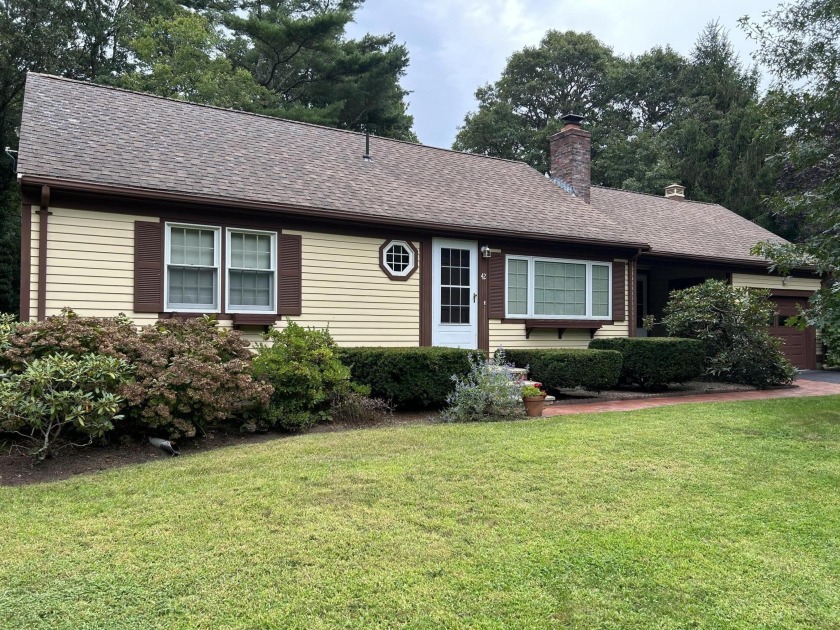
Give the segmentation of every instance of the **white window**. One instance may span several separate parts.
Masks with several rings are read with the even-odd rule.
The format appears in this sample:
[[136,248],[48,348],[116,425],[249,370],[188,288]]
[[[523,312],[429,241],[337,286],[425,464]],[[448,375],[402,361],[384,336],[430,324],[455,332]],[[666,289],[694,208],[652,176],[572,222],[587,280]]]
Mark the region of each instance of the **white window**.
[[276,312],[276,301],[277,283],[276,279],[277,243],[277,233],[250,230],[228,229],[227,234],[227,310],[232,313],[241,312],[271,314]]
[[220,299],[219,283],[220,275],[220,229],[215,227],[188,225],[167,224],[165,244],[165,299],[167,311],[202,312],[218,312]]
[[506,256],[506,316],[545,319],[609,319],[611,315],[611,267],[610,263],[522,256]]
[[415,256],[414,249],[407,242],[394,240],[389,242],[382,250],[382,264],[392,276],[403,277],[408,275],[415,269]]

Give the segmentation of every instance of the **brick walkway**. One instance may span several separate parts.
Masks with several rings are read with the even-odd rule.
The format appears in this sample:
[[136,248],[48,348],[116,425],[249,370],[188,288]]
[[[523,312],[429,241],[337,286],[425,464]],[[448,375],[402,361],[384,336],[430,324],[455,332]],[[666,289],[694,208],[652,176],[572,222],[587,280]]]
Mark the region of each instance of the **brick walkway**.
[[840,383],[832,383],[801,379],[796,382],[796,386],[791,388],[757,391],[733,392],[672,397],[566,404],[557,404],[546,408],[543,413],[544,417],[570,414],[636,410],[677,404],[761,400],[792,397],[801,397],[831,395],[840,395]]

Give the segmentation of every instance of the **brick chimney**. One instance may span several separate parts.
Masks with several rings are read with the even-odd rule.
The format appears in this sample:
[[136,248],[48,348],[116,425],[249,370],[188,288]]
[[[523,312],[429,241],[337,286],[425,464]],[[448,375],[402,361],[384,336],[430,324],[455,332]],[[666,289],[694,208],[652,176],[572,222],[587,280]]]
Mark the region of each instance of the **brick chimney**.
[[566,114],[560,119],[565,123],[563,128],[550,138],[550,177],[564,188],[588,203],[590,202],[591,168],[591,134],[580,127],[584,117],[574,114]]
[[672,183],[665,188],[665,198],[678,201],[681,201],[685,199],[684,190],[685,192],[685,187],[681,185],[676,183]]

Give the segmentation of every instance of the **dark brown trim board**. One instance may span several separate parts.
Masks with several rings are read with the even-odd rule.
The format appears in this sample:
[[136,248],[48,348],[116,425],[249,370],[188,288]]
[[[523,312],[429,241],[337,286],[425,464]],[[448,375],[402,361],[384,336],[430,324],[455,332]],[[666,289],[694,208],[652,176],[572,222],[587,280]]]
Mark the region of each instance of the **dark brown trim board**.
[[[414,275],[418,267],[418,250],[409,239],[398,238],[386,239],[379,248],[378,259],[379,267],[388,278],[393,281],[406,281]],[[384,252],[387,246],[396,241],[407,244],[412,251],[414,256],[414,261],[413,266],[407,274],[400,276],[393,274],[389,268],[383,263]]]
[[637,321],[637,315],[638,291],[637,287],[638,277],[638,271],[637,258],[635,257],[627,261],[627,280],[628,302],[628,311],[626,319],[628,326],[628,336],[633,337],[637,336],[637,329],[639,325]]
[[39,257],[37,299],[37,317],[38,321],[43,321],[46,317],[46,288],[47,268],[48,246],[48,223],[50,196],[51,192],[49,186],[43,185],[41,189],[41,196],[39,214]]
[[419,334],[419,346],[432,346],[432,277],[433,273],[432,254],[432,238],[422,238],[420,242],[420,261],[419,314],[420,325]]
[[786,297],[809,298],[814,295],[815,291],[804,290],[782,289],[771,289],[770,292],[771,297]]
[[31,240],[32,218],[32,208],[30,204],[22,204],[21,209],[21,241],[20,246],[21,258],[20,281],[19,320],[23,322],[30,320],[31,292]]
[[[471,226],[460,226],[456,224],[401,219],[316,207],[275,204],[252,200],[202,196],[150,189],[145,189],[67,180],[38,176],[24,176],[21,182],[23,186],[45,185],[66,190],[113,197],[126,197],[203,206],[242,209],[250,211],[260,211],[299,217],[310,221],[314,218],[328,219],[364,225],[388,226],[445,233],[468,235],[472,238],[484,236],[509,237],[509,232]],[[535,230],[517,236],[522,239],[556,243],[560,242],[603,247],[623,247],[649,249],[649,244],[634,242],[620,242],[553,235]]]
[[478,309],[477,313],[478,319],[478,348],[489,354],[490,350],[489,345],[489,309],[488,305],[489,297],[489,276],[490,260],[479,254],[478,275]]

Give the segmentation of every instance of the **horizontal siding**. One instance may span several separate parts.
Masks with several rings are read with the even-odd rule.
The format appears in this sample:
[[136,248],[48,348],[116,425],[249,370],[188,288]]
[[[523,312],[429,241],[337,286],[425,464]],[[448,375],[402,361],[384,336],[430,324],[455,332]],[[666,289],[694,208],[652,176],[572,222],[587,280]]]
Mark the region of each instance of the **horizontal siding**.
[[[285,230],[284,233],[302,235],[302,316],[291,318],[301,325],[328,329],[338,344],[348,346],[375,345],[398,346],[417,346],[419,342],[419,269],[408,281],[392,281],[384,274],[379,265],[379,249],[384,239]],[[285,322],[278,322],[277,328],[285,327]]]
[[30,295],[28,296],[30,305],[30,319],[33,320],[37,318],[38,297],[37,293],[38,289],[39,257],[39,241],[40,227],[38,211],[39,207],[36,205],[31,205],[31,228],[30,249],[31,255],[30,278]]
[[809,278],[791,277],[783,278],[779,276],[736,273],[732,273],[732,285],[736,287],[749,287],[767,289],[804,290],[815,291],[821,288],[821,280],[818,278]]
[[[525,324],[504,323],[499,319],[491,319],[489,324],[490,340],[490,349],[494,350],[500,346],[507,348],[587,348],[591,339],[589,330],[569,329],[564,332],[562,340],[557,338],[557,329],[538,329],[531,332],[530,338],[526,338],[525,331]],[[596,337],[628,337],[629,320],[604,326],[596,332]],[[629,314],[629,283],[625,282],[625,313]]]
[[48,242],[46,314],[50,315],[58,313],[62,307],[70,307],[80,315],[106,317],[124,313],[142,325],[157,320],[154,314],[137,314],[133,313],[134,221],[139,220],[156,222],[158,218],[59,208],[51,208],[52,214],[49,218]]

